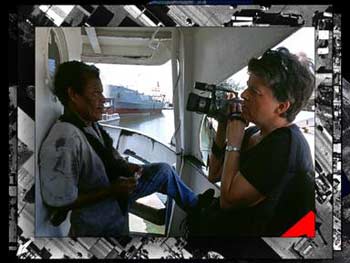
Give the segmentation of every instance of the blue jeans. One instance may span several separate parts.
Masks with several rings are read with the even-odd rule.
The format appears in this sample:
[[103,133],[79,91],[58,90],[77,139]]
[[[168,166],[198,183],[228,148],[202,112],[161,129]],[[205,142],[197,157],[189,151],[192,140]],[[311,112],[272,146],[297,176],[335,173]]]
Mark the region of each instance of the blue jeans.
[[198,195],[193,192],[188,186],[186,186],[177,173],[175,169],[166,163],[151,163],[143,166],[143,170],[142,175],[139,179],[136,188],[130,197],[129,202],[129,206],[139,198],[149,195],[153,193],[158,192],[168,195],[168,197],[173,198],[178,206],[182,208],[185,211],[187,211],[196,205],[198,201]]

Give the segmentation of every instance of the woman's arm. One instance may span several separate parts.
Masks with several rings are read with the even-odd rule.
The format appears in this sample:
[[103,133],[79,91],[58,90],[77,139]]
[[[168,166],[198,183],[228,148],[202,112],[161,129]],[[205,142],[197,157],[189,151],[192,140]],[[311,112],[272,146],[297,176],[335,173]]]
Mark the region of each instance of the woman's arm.
[[[220,181],[222,172],[224,157],[224,153],[222,156],[218,156],[212,153],[210,154],[209,163],[209,173],[208,180],[213,183]],[[226,121],[224,122],[219,122],[217,131],[215,141],[214,141],[218,148],[223,150],[224,151],[226,144],[225,145],[226,135],[226,129],[227,123]]]
[[[265,197],[252,185],[243,177],[239,171],[240,153],[239,151],[226,151],[222,170],[221,181],[221,186],[220,207],[223,209],[227,209],[244,206],[245,207],[249,206],[253,206],[262,201]],[[246,124],[239,120],[233,120],[228,122],[226,134],[227,134],[227,144],[236,147],[241,148],[242,143],[244,135],[244,131]]]
[[[221,183],[221,190],[220,203],[222,208],[229,208],[234,192],[233,190],[236,177],[239,170],[240,151],[226,151],[224,161],[222,166]],[[228,122],[226,134],[227,134],[227,145],[233,146],[239,148],[240,148],[243,140],[245,124],[238,120],[233,120]]]

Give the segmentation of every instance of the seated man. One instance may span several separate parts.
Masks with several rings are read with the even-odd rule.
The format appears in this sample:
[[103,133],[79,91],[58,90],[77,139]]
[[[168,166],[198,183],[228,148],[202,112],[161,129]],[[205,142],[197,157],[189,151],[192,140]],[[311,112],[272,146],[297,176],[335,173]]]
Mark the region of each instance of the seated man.
[[[55,94],[64,106],[64,113],[50,130],[40,149],[39,162],[41,188],[43,200],[51,212],[51,222],[55,225],[59,225],[66,217],[68,211],[72,210],[70,221],[72,225],[68,236],[114,236],[127,235],[129,231],[128,224],[128,207],[137,199],[155,192],[161,192],[175,199],[176,203],[185,211],[195,211],[209,201],[213,195],[213,190],[209,191],[202,195],[196,195],[182,181],[174,169],[166,163],[159,163],[142,166],[131,164],[124,160],[114,148],[112,139],[97,122],[102,116],[104,101],[103,90],[98,68],[76,61],[70,61],[60,65],[56,73],[54,83],[54,90]],[[139,174],[141,178],[137,179],[135,174]]]

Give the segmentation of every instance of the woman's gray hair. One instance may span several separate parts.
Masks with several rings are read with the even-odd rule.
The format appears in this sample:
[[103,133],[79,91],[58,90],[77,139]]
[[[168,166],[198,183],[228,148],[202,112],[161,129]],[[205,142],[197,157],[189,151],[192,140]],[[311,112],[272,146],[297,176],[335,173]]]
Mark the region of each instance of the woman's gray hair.
[[268,87],[270,87],[276,99],[281,102],[289,101],[290,105],[289,109],[281,115],[290,122],[294,121],[296,116],[307,103],[314,89],[315,81],[314,70],[314,66],[311,60],[304,53],[300,53],[298,56],[290,53],[287,48],[282,47],[275,50],[267,50],[260,59],[252,58],[248,64],[248,71],[264,79]]

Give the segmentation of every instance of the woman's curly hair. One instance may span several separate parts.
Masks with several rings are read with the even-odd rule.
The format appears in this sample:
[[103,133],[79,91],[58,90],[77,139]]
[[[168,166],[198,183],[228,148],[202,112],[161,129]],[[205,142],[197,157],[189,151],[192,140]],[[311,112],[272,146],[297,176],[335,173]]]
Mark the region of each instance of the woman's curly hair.
[[281,102],[290,101],[290,106],[288,110],[281,115],[284,117],[290,122],[294,121],[296,116],[307,103],[314,89],[315,81],[314,70],[314,66],[312,62],[305,54],[301,54],[298,56],[290,53],[288,49],[282,47],[275,50],[267,50],[260,59],[252,58],[248,64],[248,71],[264,79],[268,87],[270,87],[276,99]]

